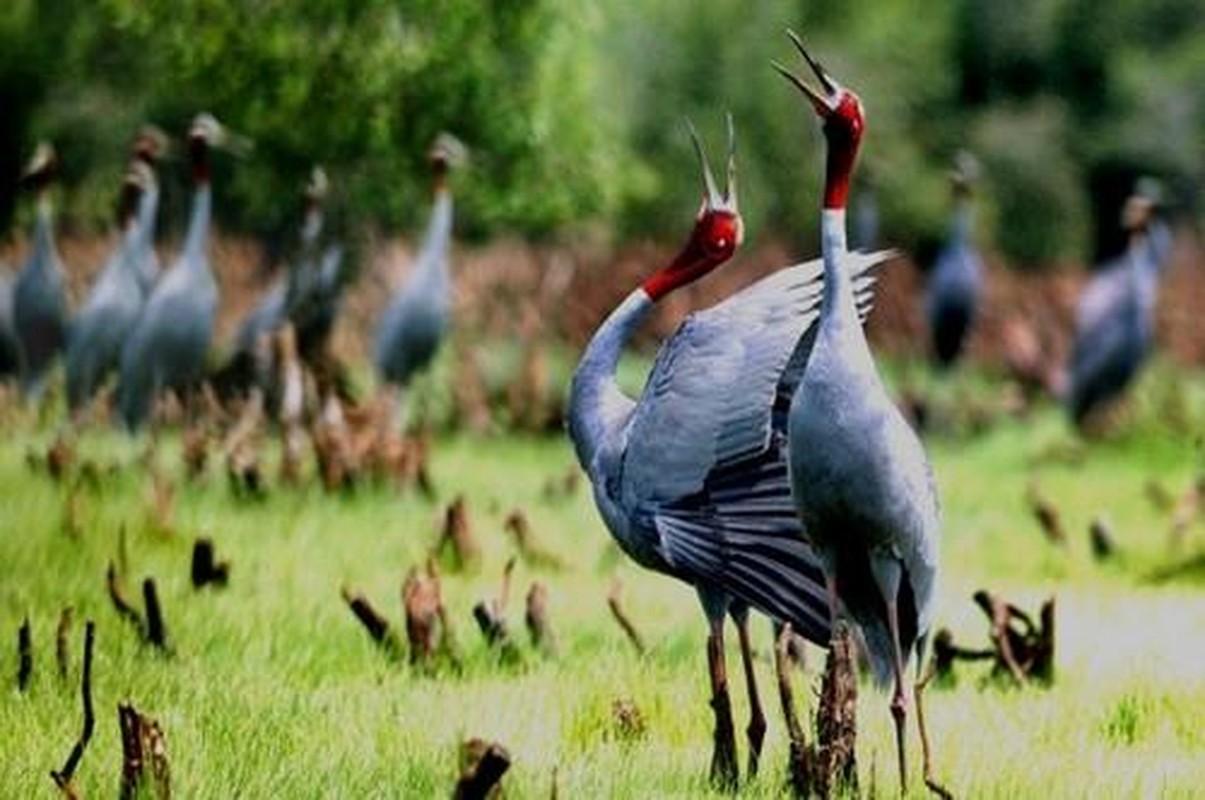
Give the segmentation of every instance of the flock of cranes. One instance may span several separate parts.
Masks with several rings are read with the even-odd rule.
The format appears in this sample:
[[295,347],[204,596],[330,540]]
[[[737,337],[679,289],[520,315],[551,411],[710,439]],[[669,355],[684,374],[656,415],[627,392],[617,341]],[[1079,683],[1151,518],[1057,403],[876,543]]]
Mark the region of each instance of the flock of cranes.
[[[906,785],[905,722],[910,701],[904,674],[910,661],[921,667],[933,621],[940,521],[936,489],[924,450],[882,382],[862,327],[871,306],[875,271],[893,252],[852,253],[846,246],[846,204],[865,125],[861,99],[826,72],[791,34],[819,89],[783,66],[774,65],[804,96],[822,124],[827,153],[820,221],[822,258],[782,269],[687,319],[663,345],[640,398],[625,396],[616,380],[617,363],[628,340],[659,300],[723,266],[742,243],[733,124],[730,118],[726,181],[721,193],[694,128],[690,132],[702,170],[703,203],[683,250],[624,299],[599,328],[582,355],[571,385],[568,428],[579,462],[591,480],[599,514],[622,549],[640,565],[685,581],[696,590],[708,625],[707,654],[716,724],[712,777],[726,786],[737,783],[736,747],[723,644],[726,618],[736,624],[750,703],[750,771],[755,770],[766,725],[751,661],[749,611],[758,610],[826,647],[840,617],[854,621],[877,679],[891,685],[901,785]],[[22,179],[36,197],[37,215],[27,262],[14,283],[0,282],[0,371],[17,377],[26,396],[40,398],[55,359],[64,356],[68,407],[79,416],[114,375],[119,417],[131,431],[146,425],[164,390],[188,391],[202,381],[213,340],[219,291],[209,259],[212,196],[210,160],[215,152],[245,149],[243,142],[209,114],[199,114],[186,134],[194,196],[179,256],[161,273],[153,245],[159,194],[157,171],[169,142],[157,129],[140,131],[122,185],[118,242],[78,313],[69,315],[63,268],[55,246],[49,189],[56,166],[53,148],[40,145]],[[1124,210],[1131,246],[1117,263],[1095,274],[1078,307],[1066,403],[1077,426],[1127,387],[1151,348],[1154,298],[1171,239],[1148,198],[1136,195]],[[432,146],[433,206],[424,243],[410,278],[389,302],[377,326],[371,360],[394,399],[435,354],[449,324],[453,203],[447,174],[463,155],[458,141],[443,136]],[[324,238],[325,173],[316,168],[306,186],[298,256],[238,328],[234,351],[259,376],[272,367],[265,343],[287,326],[304,361],[318,359],[327,349],[344,288],[342,249]],[[925,301],[934,359],[944,369],[958,361],[983,295],[984,270],[972,238],[973,159],[962,158],[953,177],[955,211],[950,236],[931,272]],[[926,783],[933,784],[922,723]]]
[[[196,116],[186,136],[193,188],[191,211],[182,247],[169,269],[160,272],[154,241],[159,192],[156,170],[169,142],[160,130],[148,127],[139,133],[122,186],[118,218],[120,239],[75,317],[69,316],[63,267],[55,245],[50,190],[56,166],[54,149],[41,143],[21,180],[36,194],[37,216],[29,257],[14,283],[0,282],[0,377],[16,376],[25,395],[36,402],[43,393],[50,368],[60,355],[64,356],[68,406],[74,417],[83,414],[112,376],[116,376],[116,404],[125,427],[134,432],[148,423],[162,394],[169,389],[186,396],[205,379],[218,305],[218,288],[208,255],[212,208],[211,159],[214,151],[243,152],[250,146],[207,112]],[[305,208],[297,260],[268,291],[238,329],[233,359],[249,361],[254,379],[261,379],[270,368],[270,341],[287,323],[298,354],[307,364],[320,360],[327,349],[344,290],[342,247],[323,243],[323,206],[329,179],[316,167],[304,193]],[[449,255],[454,211],[447,173],[464,158],[463,146],[451,136],[441,135],[429,154],[434,176],[434,209],[418,265],[380,318],[374,359],[383,382],[400,388],[431,361],[445,333],[450,305]]]

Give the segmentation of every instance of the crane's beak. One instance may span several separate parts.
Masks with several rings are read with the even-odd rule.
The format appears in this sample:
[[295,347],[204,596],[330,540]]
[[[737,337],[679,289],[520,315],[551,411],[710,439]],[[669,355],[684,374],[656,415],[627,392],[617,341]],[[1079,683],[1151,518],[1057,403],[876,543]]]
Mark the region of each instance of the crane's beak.
[[214,145],[239,159],[249,158],[254,149],[254,142],[249,138],[236,133],[222,126],[220,135]]
[[824,94],[812,88],[799,77],[776,61],[772,62],[772,66],[806,96],[812,104],[818,115],[826,119],[837,106],[838,85],[825,71],[819,63],[810,56],[798,35],[788,29],[787,34],[821,84]]
[[699,161],[704,186],[703,211],[725,210],[738,214],[737,183],[735,160],[735,133],[731,114],[727,116],[728,136],[727,184],[723,195],[719,192],[698,133],[689,119],[684,120]]
[[47,142],[39,142],[32,157],[21,174],[18,181],[20,185],[27,185],[34,184],[49,177],[56,164],[56,153],[54,147]]
[[158,126],[148,124],[143,126],[140,130],[134,146],[134,155],[144,159],[153,164],[165,159],[169,159],[175,154],[171,138]]
[[303,193],[304,197],[310,202],[319,203],[325,198],[329,191],[330,183],[325,170],[319,165],[315,165],[312,170],[310,178],[304,188]]

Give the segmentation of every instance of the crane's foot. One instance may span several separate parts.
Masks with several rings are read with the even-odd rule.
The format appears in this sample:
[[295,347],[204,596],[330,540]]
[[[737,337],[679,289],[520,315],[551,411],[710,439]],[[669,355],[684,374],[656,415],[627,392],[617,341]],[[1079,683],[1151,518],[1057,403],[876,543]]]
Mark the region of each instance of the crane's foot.
[[766,732],[766,724],[764,716],[758,716],[751,719],[746,731],[749,744],[747,775],[748,780],[754,778],[758,773],[760,757]]

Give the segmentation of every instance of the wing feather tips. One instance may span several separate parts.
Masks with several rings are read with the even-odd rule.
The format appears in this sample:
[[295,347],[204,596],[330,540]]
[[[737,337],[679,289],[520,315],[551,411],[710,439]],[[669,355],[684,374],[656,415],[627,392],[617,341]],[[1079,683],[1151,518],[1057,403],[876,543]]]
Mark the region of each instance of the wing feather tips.
[[702,514],[671,514],[663,512],[654,516],[664,556],[674,570],[691,581],[721,587],[727,594],[744,601],[774,619],[790,622],[797,632],[814,642],[826,646],[829,640],[829,614],[822,573],[796,522],[794,536],[784,535],[791,520],[783,517],[778,536],[767,536],[766,525],[758,526],[732,519],[712,517]]

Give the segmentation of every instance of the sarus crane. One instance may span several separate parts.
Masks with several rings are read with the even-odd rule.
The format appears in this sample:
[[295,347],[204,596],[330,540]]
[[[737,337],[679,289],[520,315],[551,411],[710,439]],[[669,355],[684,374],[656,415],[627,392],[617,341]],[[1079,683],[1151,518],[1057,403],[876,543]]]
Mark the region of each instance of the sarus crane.
[[13,289],[13,321],[19,344],[21,389],[25,395],[35,401],[42,395],[50,367],[64,347],[67,333],[68,315],[63,268],[54,240],[52,203],[50,197],[50,185],[57,167],[57,159],[53,146],[43,141],[37,146],[35,153],[22,177],[22,183],[35,190],[37,201],[37,215],[31,249],[24,268],[17,277]]
[[447,328],[451,302],[449,258],[453,220],[453,200],[448,181],[448,173],[463,157],[464,147],[453,137],[443,133],[428,152],[433,175],[434,203],[422,247],[411,274],[387,306],[377,326],[374,350],[374,363],[381,381],[399,390],[405,389],[415,374],[429,365],[438,350]]
[[[630,398],[616,385],[616,367],[625,344],[658,301],[728,262],[742,239],[743,226],[738,207],[732,126],[729,120],[728,178],[725,194],[719,193],[696,135],[691,130],[703,175],[703,203],[685,247],[672,261],[631,292],[600,326],[581,357],[571,385],[568,428],[578,460],[590,479],[599,515],[622,550],[641,566],[682,580],[695,588],[708,622],[707,657],[715,716],[715,744],[711,768],[712,780],[731,787],[737,780],[736,753],[723,647],[724,616],[731,616],[737,628],[750,701],[750,772],[754,772],[766,724],[755,684],[747,623],[750,607],[786,623],[813,642],[828,644],[829,624],[821,570],[803,537],[791,500],[785,460],[785,417],[793,383],[806,356],[806,332],[815,320],[820,296],[820,264],[814,261],[778,271],[711,308],[691,314],[662,346],[639,400]],[[871,271],[882,255],[853,258],[853,279],[863,310],[870,303]]]
[[1125,253],[1114,262],[1098,270],[1083,291],[1077,309],[1066,402],[1073,423],[1082,430],[1089,426],[1096,415],[1124,393],[1139,372],[1151,350],[1154,333],[1154,312],[1160,275],[1170,251],[1171,235],[1165,225],[1155,217],[1155,202],[1149,197],[1135,192],[1127,201],[1122,214],[1122,224],[1129,232],[1129,242]]
[[972,193],[978,170],[977,163],[969,153],[963,152],[956,158],[951,180],[954,208],[949,237],[939,252],[928,279],[926,290],[926,310],[931,340],[932,353],[938,367],[948,368],[958,360],[975,319],[983,282],[983,263],[973,240],[973,220]]
[[[301,317],[313,328],[315,318],[329,306],[337,304],[339,255],[338,248],[320,249],[324,222],[323,203],[329,190],[329,181],[324,170],[315,166],[303,191],[304,211],[300,237],[300,245],[295,263],[287,267],[283,274],[274,281],[257,304],[240,325],[235,347],[238,354],[255,355],[263,338],[273,334],[287,321],[293,322],[295,328],[300,328],[297,317]],[[307,327],[306,333],[315,336]]]
[[156,171],[158,163],[169,151],[169,141],[164,131],[153,125],[144,125],[138,134],[133,147],[133,158],[145,165],[145,185],[140,196],[137,217],[139,236],[137,270],[139,286],[144,298],[148,297],[159,277],[160,267],[158,256],[154,248],[157,216],[160,194]]
[[[924,449],[882,383],[859,320],[854,279],[858,260],[847,250],[845,209],[849,185],[865,124],[860,98],[840,85],[812,59],[797,36],[790,37],[822,87],[818,91],[781,65],[775,67],[804,94],[822,121],[827,150],[821,229],[824,287],[814,344],[790,404],[788,428],[789,469],[793,495],[803,527],[823,569],[830,612],[834,620],[843,608],[861,629],[868,656],[880,683],[895,678],[891,706],[895,723],[901,787],[906,792],[905,725],[907,702],[903,679],[907,660],[916,652],[918,673],[922,666],[934,611],[940,521],[937,493]],[[923,731],[923,716],[920,712],[926,784],[941,792],[931,777],[927,739]]]
[[210,114],[202,113],[194,119],[188,137],[194,185],[191,215],[182,251],[173,267],[158,280],[134,330],[123,348],[119,389],[119,404],[123,421],[130,430],[136,430],[146,422],[161,391],[168,389],[182,391],[193,389],[202,376],[211,339],[218,299],[217,285],[209,262],[208,239],[212,204],[210,158],[212,148],[246,149],[244,141],[233,135]]
[[124,343],[137,323],[143,304],[140,267],[145,257],[139,209],[143,194],[155,180],[152,169],[140,160],[134,160],[125,176],[119,208],[120,239],[92,288],[86,302],[74,320],[68,340],[66,355],[67,396],[68,407],[74,414],[83,410],[111,372],[118,368]]

